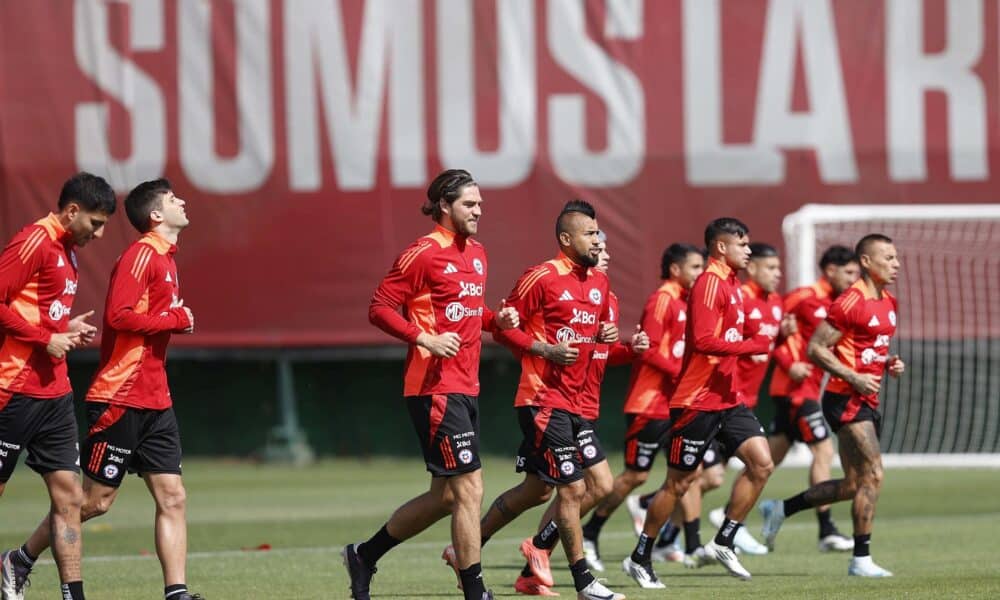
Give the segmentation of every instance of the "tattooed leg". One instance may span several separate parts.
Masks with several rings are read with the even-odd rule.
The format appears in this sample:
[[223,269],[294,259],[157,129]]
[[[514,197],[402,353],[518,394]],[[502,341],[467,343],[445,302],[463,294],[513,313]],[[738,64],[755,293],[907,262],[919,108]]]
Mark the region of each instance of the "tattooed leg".
[[841,431],[840,436],[842,461],[849,461],[851,472],[857,483],[853,497],[852,514],[855,535],[871,534],[876,506],[883,478],[883,472],[880,447],[874,424],[869,421],[847,424]]
[[82,581],[81,564],[82,541],[80,536],[81,528],[81,507],[83,503],[83,491],[77,474],[71,471],[53,471],[43,475],[49,492],[51,505],[49,518],[50,532],[50,541],[54,558],[57,563],[60,579],[64,582]]

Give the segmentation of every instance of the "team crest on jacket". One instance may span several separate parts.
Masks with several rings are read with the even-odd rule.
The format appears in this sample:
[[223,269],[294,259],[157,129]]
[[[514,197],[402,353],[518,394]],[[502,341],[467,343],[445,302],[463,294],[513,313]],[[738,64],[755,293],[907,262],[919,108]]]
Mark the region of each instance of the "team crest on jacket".
[[782,318],[782,309],[776,306],[772,306],[772,315],[775,320],[779,320],[779,322]]
[[889,322],[890,320],[891,325],[895,327],[896,326],[897,318],[895,311],[890,310],[888,314]]
[[480,259],[474,257],[473,262],[473,267],[478,274],[481,275],[483,274],[483,265]]
[[592,303],[596,305],[600,305],[602,300],[602,295],[600,291],[596,288],[592,288],[589,292],[589,298]]

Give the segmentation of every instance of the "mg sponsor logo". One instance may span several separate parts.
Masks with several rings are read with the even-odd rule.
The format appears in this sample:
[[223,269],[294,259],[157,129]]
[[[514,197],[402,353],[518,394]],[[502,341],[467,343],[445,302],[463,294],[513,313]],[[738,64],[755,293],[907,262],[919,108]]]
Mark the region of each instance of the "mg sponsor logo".
[[65,306],[61,301],[57,299],[51,305],[48,312],[50,319],[54,321],[58,321],[69,315],[71,311],[70,307]]
[[481,317],[483,313],[482,307],[474,309],[469,308],[458,302],[453,302],[448,305],[445,310],[445,315],[450,321],[455,322],[459,321],[466,317],[471,317],[476,316]]
[[484,286],[481,284],[477,284],[473,282],[459,282],[461,289],[458,298],[471,297],[476,297],[483,296],[484,290]]
[[779,326],[773,324],[761,323],[759,329],[759,335],[765,335],[773,339],[777,337],[779,333]]
[[724,340],[731,343],[738,342],[742,340],[742,336],[738,329],[734,328],[729,328],[724,335]]
[[868,365],[875,363],[884,363],[888,361],[888,357],[881,355],[875,350],[871,348],[867,348],[861,352],[861,364]]
[[597,318],[597,314],[586,311],[573,308],[573,316],[569,323],[572,324],[578,323],[590,325],[591,324],[596,324]]
[[576,333],[572,328],[568,327],[561,327],[556,333],[556,339],[558,343],[569,342],[576,341],[577,338]]

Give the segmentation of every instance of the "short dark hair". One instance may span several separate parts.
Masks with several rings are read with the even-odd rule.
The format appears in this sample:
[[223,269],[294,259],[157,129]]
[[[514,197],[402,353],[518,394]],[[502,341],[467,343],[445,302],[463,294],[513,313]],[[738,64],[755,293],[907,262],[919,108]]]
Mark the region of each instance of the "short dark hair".
[[778,257],[779,255],[777,249],[773,246],[769,244],[758,242],[750,243],[751,259],[767,258],[772,257]]
[[162,178],[141,183],[131,190],[125,200],[125,209],[129,222],[141,233],[147,233],[151,228],[150,215],[152,211],[162,209],[162,194],[171,191],[171,186],[168,180]]
[[853,262],[858,262],[858,258],[854,251],[842,245],[833,245],[826,250],[822,255],[819,264],[821,270],[825,269],[825,267],[831,264],[838,266],[844,266]]
[[661,260],[661,279],[666,279],[670,278],[670,267],[674,264],[682,265],[690,254],[702,254],[700,249],[692,245],[684,243],[673,243],[664,250]]
[[743,237],[749,235],[749,228],[742,222],[737,219],[729,217],[723,217],[711,221],[706,228],[704,236],[706,246],[710,249],[713,242],[717,240],[720,236],[728,234],[738,237]]
[[855,253],[860,263],[860,257],[870,251],[870,247],[875,243],[880,242],[890,244],[894,243],[891,238],[879,233],[874,233],[863,236],[856,245],[855,249]]
[[90,212],[100,212],[110,216],[116,211],[116,198],[113,190],[106,180],[99,176],[86,172],[79,172],[68,179],[62,187],[57,208],[62,209],[72,202],[78,204],[81,209]]
[[574,199],[567,202],[558,216],[556,222],[555,230],[557,239],[562,232],[566,231],[566,223],[569,215],[576,214],[582,214],[593,219],[596,218],[596,211],[590,203],[579,199]]
[[479,186],[468,171],[461,169],[449,169],[440,173],[430,184],[426,193],[427,199],[421,210],[423,214],[430,215],[436,222],[440,219],[442,214],[440,200],[444,200],[450,205],[461,196],[465,187],[470,185]]

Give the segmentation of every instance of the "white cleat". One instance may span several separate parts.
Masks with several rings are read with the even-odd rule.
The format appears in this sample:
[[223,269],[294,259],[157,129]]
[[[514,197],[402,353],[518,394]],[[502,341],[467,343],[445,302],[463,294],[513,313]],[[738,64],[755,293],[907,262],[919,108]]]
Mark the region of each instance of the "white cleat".
[[622,569],[626,574],[638,583],[639,586],[645,589],[662,589],[666,587],[658,578],[653,570],[651,565],[648,566],[633,562],[631,557],[626,557],[622,563]]
[[734,545],[736,549],[745,554],[750,555],[765,555],[769,551],[767,547],[756,540],[747,530],[745,526],[741,526],[738,530],[734,537]]
[[849,564],[848,573],[849,576],[873,577],[892,577],[893,573],[885,569],[874,563],[870,555],[863,557],[853,557]]
[[841,552],[851,551],[854,547],[854,543],[853,539],[843,535],[838,532],[825,536],[819,540],[818,545],[819,552],[828,552],[832,551]]
[[724,508],[720,507],[710,511],[708,517],[711,524],[716,527],[721,527],[726,517]]
[[640,504],[640,496],[632,494],[628,496],[625,500],[626,507],[632,519],[635,533],[637,537],[642,534],[647,513],[647,509],[642,508]]
[[683,562],[685,557],[684,553],[679,544],[676,541],[668,546],[654,546],[651,556],[653,560],[664,562]]
[[587,565],[590,570],[604,573],[605,568],[599,554],[598,547],[596,541],[583,538],[583,548]]
[[761,534],[765,541],[764,542],[766,546],[770,551],[774,552],[774,542],[777,534],[785,518],[783,505],[783,501],[779,500],[765,500],[760,503],[758,507],[763,519]]
[[626,600],[625,594],[616,593],[610,590],[600,581],[596,579],[582,590],[577,593],[578,600]]
[[705,553],[710,556],[714,556],[717,561],[732,575],[746,581],[750,580],[752,576],[741,564],[738,559],[734,550],[724,546],[717,545],[713,540],[703,546]]
[[683,559],[684,566],[691,569],[703,567],[717,562],[715,556],[707,553],[704,546],[699,546],[690,554],[685,555]]

